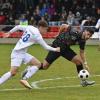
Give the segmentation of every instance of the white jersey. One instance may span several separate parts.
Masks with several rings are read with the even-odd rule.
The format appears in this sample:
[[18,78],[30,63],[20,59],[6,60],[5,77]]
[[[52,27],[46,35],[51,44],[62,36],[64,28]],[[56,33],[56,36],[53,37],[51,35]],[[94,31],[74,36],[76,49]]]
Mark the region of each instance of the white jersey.
[[95,26],[98,30],[99,28],[99,34],[100,32],[100,18],[97,22],[96,26]]
[[98,19],[97,23],[95,27],[95,28],[99,29],[98,35],[99,41],[100,39],[100,19]]
[[14,49],[15,50],[23,50],[23,48],[26,52],[28,48],[28,47],[35,43],[39,43],[41,45],[46,49],[52,51],[56,51],[56,49],[46,44],[46,43],[43,39],[38,29],[39,28],[34,27],[30,25],[26,26],[18,25],[16,26],[8,32],[12,33],[16,31],[21,30],[23,31],[23,34],[17,43]]

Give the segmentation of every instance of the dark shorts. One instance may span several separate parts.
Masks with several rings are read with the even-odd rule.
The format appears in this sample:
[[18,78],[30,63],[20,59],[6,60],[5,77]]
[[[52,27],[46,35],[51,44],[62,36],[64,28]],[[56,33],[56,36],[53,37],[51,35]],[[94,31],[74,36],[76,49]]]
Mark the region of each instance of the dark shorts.
[[[49,64],[53,63],[57,58],[61,56],[70,61],[74,58],[72,57],[75,57],[77,54],[69,47],[61,47],[61,52],[57,52],[49,51],[49,52],[46,58],[45,59]],[[53,47],[55,47],[54,45]]]

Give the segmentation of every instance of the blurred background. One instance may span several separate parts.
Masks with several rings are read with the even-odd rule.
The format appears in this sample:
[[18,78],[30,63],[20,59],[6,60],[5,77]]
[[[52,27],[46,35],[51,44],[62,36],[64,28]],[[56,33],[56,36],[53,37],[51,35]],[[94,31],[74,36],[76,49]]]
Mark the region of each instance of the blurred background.
[[62,22],[66,22],[72,25],[78,25],[80,24],[82,20],[86,19],[91,20],[91,25],[95,25],[96,21],[100,18],[100,0],[0,0],[0,24],[11,25],[16,25],[20,23],[24,20],[25,22],[26,20],[26,24],[30,24],[37,25],[38,21],[41,20],[47,20],[50,26],[51,25],[60,25]]
[[[100,17],[100,0],[0,0],[0,37],[2,37],[3,32],[8,31],[16,25],[32,25],[37,26],[38,21],[41,20],[46,20],[48,23],[50,28],[49,29],[49,33],[43,36],[45,38],[52,38],[56,37],[58,33],[59,27],[61,24],[66,23],[71,24],[69,25],[73,26],[73,29],[78,30],[80,30],[80,26],[84,23],[84,26],[95,26],[97,22],[97,21]],[[23,34],[19,33],[17,35],[15,34],[12,36],[10,37],[19,37]],[[97,38],[97,34],[95,37]]]

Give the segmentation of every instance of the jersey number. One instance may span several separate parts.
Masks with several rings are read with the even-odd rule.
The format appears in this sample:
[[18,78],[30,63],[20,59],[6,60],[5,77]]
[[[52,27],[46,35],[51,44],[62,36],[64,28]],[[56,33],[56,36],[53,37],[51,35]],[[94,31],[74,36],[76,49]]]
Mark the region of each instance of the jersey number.
[[23,39],[23,42],[29,41],[27,40],[30,38],[30,34],[28,34],[24,37],[23,37],[22,41]]

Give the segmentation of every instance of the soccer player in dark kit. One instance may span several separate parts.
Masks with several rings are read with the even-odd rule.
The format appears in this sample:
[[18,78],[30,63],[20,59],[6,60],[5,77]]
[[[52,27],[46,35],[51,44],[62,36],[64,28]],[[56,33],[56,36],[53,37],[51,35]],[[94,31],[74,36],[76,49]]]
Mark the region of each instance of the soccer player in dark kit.
[[[91,37],[94,32],[94,30],[90,28],[87,28],[85,29],[81,32],[73,31],[71,30],[71,26],[67,24],[63,24],[60,26],[59,33],[59,34],[53,42],[52,45],[52,47],[60,47],[60,52],[56,52],[50,51],[49,52],[43,63],[41,63],[40,71],[42,69],[47,69],[55,60],[61,56],[70,61],[76,65],[77,70],[78,74],[81,70],[85,69],[89,71],[89,66],[88,68],[87,62],[85,56],[85,52],[84,52],[86,41],[87,40]],[[73,44],[78,44],[80,49],[80,55],[76,54],[71,48],[71,45],[75,45]],[[82,80],[81,78],[81,85],[84,86],[92,85],[96,82],[94,81],[89,81],[86,79],[87,80]],[[23,72],[22,79],[24,79],[27,73],[27,70],[29,69],[27,69]]]
[[[69,25],[65,24],[63,24],[60,29],[59,34],[53,42],[52,45],[52,47],[60,47],[61,51],[60,49],[60,52],[55,52],[49,51],[49,52],[46,58],[45,57],[45,61],[42,64],[41,68],[39,69],[47,69],[55,60],[61,56],[70,61],[76,65],[77,70],[78,74],[82,69],[85,69],[89,71],[89,68],[87,64],[87,61],[86,61],[84,49],[85,49],[86,41],[91,37],[94,32],[95,31],[91,28],[87,28],[82,31],[83,32],[72,31]],[[74,44],[78,44],[80,49],[80,55],[76,54],[71,48],[71,45],[76,45]],[[95,81],[81,80],[81,85],[83,86],[92,85],[96,82]]]

